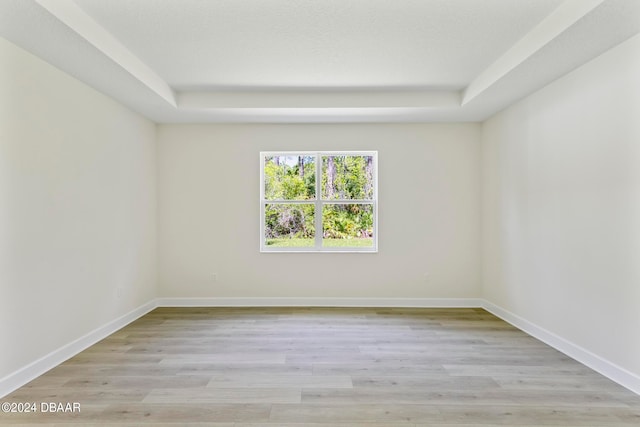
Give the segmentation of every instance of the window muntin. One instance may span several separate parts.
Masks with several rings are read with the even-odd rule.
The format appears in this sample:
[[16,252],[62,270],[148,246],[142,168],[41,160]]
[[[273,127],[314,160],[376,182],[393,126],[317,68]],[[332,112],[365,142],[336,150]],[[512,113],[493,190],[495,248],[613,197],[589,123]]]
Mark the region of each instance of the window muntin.
[[260,192],[261,200],[260,237],[261,252],[377,252],[377,152],[260,152],[261,170]]

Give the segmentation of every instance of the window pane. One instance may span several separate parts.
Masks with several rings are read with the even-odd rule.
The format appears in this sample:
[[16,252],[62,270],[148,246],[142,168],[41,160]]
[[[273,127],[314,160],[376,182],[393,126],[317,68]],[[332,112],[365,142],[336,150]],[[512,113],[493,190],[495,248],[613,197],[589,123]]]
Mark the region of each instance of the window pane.
[[355,199],[366,200],[373,200],[374,191],[373,182],[373,156],[361,156],[337,155],[335,156],[322,156],[322,198],[328,200],[342,199],[345,200]]
[[328,247],[373,247],[373,205],[369,204],[325,204],[323,207],[323,246]]
[[266,200],[310,200],[315,199],[315,156],[269,156],[265,157],[264,173],[265,197]]
[[314,204],[265,204],[265,233],[264,237],[266,246],[275,247],[313,247],[315,244],[315,227],[314,218],[315,208]]

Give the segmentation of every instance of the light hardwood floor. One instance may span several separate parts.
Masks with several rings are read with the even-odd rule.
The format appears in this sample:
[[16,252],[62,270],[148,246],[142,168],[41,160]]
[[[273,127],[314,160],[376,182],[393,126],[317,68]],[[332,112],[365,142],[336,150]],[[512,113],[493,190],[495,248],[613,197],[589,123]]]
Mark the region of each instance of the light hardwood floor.
[[161,308],[150,313],[1,400],[7,402],[80,402],[81,413],[0,414],[0,424],[163,425],[196,425],[220,427],[391,427],[516,425],[521,426],[640,426],[640,397],[480,309],[197,308]]

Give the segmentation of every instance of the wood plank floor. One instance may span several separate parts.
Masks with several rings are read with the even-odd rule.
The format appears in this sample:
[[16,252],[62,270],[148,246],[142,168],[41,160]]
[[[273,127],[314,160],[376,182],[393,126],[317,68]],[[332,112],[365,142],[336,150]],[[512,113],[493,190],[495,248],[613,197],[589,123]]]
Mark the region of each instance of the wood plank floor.
[[480,309],[205,308],[161,308],[150,313],[1,400],[5,402],[80,402],[80,413],[0,414],[0,424],[69,425],[194,425],[218,427],[326,427],[523,426],[640,426],[640,397]]

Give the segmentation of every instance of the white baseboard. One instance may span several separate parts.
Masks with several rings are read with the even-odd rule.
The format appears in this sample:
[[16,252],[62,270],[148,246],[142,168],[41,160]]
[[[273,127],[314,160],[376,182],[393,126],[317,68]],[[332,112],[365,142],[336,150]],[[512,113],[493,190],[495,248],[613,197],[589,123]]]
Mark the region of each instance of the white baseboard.
[[420,308],[436,307],[445,308],[472,308],[481,307],[481,300],[474,298],[363,298],[299,297],[233,297],[209,298],[205,297],[201,298],[157,298],[156,302],[158,307],[400,307],[409,308],[413,307]]
[[57,349],[37,360],[8,375],[0,380],[0,397],[4,397],[10,393],[84,350],[94,344],[156,308],[156,301],[153,300],[110,322],[67,344]]
[[485,300],[481,300],[483,308],[491,313],[521,330],[543,342],[592,369],[633,392],[640,395],[640,377],[629,371],[575,344],[570,341],[555,334],[505,309]]

